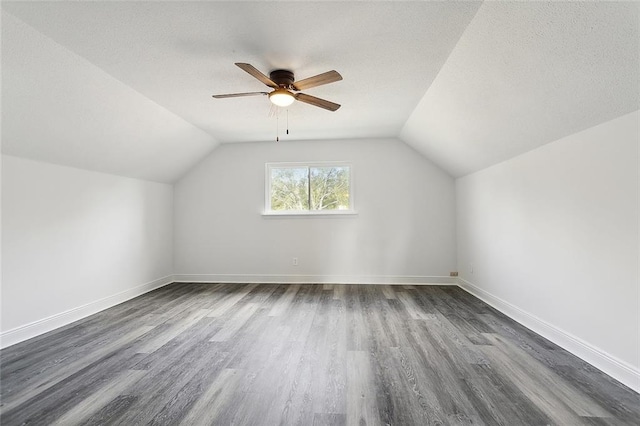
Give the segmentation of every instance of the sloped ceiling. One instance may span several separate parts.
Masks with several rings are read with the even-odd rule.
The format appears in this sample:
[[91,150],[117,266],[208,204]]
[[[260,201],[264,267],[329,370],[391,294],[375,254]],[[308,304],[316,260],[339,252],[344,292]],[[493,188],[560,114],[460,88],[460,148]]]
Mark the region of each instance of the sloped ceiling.
[[171,183],[220,143],[272,140],[276,138],[276,120],[265,97],[214,100],[210,94],[265,90],[265,86],[232,64],[247,61],[266,73],[279,67],[293,70],[299,80],[335,68],[345,80],[306,91],[310,94],[342,104],[342,108],[334,113],[296,102],[288,111],[289,136],[283,134],[287,114],[280,112],[280,138],[291,140],[399,137],[455,176],[464,175],[639,108],[638,69],[638,3],[495,2],[58,2],[3,2],[2,55],[2,152],[68,165]]
[[597,2],[485,2],[469,25],[441,70],[407,121],[401,133],[401,138],[455,176],[461,176],[503,161],[550,142],[636,110],[640,107],[639,3]]
[[174,181],[218,145],[212,136],[147,98],[90,63],[49,39],[8,14],[2,14],[2,153],[59,164],[129,177],[168,183]]

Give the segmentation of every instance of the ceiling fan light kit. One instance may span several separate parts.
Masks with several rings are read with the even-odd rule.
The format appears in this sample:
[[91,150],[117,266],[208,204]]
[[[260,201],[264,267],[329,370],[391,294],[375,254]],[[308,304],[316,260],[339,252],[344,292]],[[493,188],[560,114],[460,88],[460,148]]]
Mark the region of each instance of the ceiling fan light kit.
[[292,91],[298,92],[310,88],[342,80],[342,76],[335,70],[330,71],[308,78],[295,82],[293,71],[285,70],[273,70],[268,77],[251,65],[247,63],[236,63],[235,65],[242,69],[266,85],[274,90],[271,92],[250,92],[229,94],[213,95],[213,97],[219,99],[224,98],[263,95],[267,94],[271,102],[275,105],[281,107],[286,107],[292,104],[295,100],[325,109],[331,111],[336,111],[341,105],[326,100],[302,93],[292,93]]
[[294,102],[295,98],[293,94],[287,90],[282,88],[279,88],[268,94],[269,100],[275,105],[281,107],[286,107],[290,105]]

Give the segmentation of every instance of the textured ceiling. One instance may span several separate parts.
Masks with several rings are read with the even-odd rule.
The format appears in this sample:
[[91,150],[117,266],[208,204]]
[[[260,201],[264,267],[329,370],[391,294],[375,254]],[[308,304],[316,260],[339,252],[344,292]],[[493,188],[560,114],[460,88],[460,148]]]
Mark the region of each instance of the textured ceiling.
[[288,111],[292,139],[306,139],[396,136],[407,118],[433,80],[478,8],[479,3],[413,2],[399,5],[388,2],[71,2],[8,3],[4,5],[5,9],[46,35],[164,107],[209,133],[222,142],[275,140],[276,122],[269,114],[271,105],[266,97],[214,100],[210,95],[218,93],[261,91],[268,88],[235,66],[234,62],[249,62],[266,74],[276,68],[291,69],[300,80],[335,68],[342,75],[343,81],[304,92],[339,103],[342,107],[337,114],[296,102]]
[[542,145],[636,110],[640,108],[639,3],[599,2],[485,2],[462,36],[449,58],[412,114],[401,133],[401,138],[454,176],[461,176],[508,159]]
[[173,181],[219,143],[271,140],[276,137],[276,123],[266,97],[214,100],[210,94],[265,90],[265,86],[232,64],[247,61],[266,73],[275,68],[291,68],[299,79],[336,68],[345,80],[305,92],[343,105],[335,114],[299,102],[288,109],[290,136],[281,135],[286,115],[280,114],[281,137],[292,139],[336,139],[398,136],[455,176],[464,175],[638,108],[638,3],[491,2],[2,2],[3,16],[2,40],[3,152],[63,164],[160,181]]
[[90,63],[37,32],[9,14],[2,15],[2,153],[65,165],[130,177],[162,182],[173,182],[218,145],[213,137],[140,94]]

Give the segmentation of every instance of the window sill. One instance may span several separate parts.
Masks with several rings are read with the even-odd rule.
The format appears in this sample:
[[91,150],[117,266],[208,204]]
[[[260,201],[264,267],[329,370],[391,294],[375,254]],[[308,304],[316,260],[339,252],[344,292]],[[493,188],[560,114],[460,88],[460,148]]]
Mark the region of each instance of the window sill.
[[316,217],[357,216],[358,212],[354,210],[335,210],[331,211],[305,211],[307,212],[299,211],[275,211],[263,212],[262,215],[264,217]]

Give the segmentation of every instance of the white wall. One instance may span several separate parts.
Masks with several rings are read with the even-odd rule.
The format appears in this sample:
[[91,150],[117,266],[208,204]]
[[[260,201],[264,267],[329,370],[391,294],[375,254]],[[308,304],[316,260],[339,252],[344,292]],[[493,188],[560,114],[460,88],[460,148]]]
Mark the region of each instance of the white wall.
[[638,197],[638,125],[640,114],[635,112],[567,137],[500,164],[457,180],[457,233],[458,267],[465,288],[488,300],[512,316],[622,381],[640,389],[640,309],[638,276],[639,256],[638,242],[639,220]]
[[[426,281],[447,282],[449,273],[455,266],[455,192],[454,180],[399,140],[350,140],[344,141],[266,142],[222,145],[175,185],[175,272],[181,280],[266,281],[285,281],[422,282]],[[265,163],[292,161],[350,161],[353,165],[352,173],[357,216],[305,217],[288,218],[262,216],[264,205]],[[292,257],[299,258],[299,266],[292,266]]]
[[3,347],[90,314],[170,281],[172,270],[172,189],[170,185],[138,180],[33,161],[4,155],[2,159],[2,306],[1,325]]

